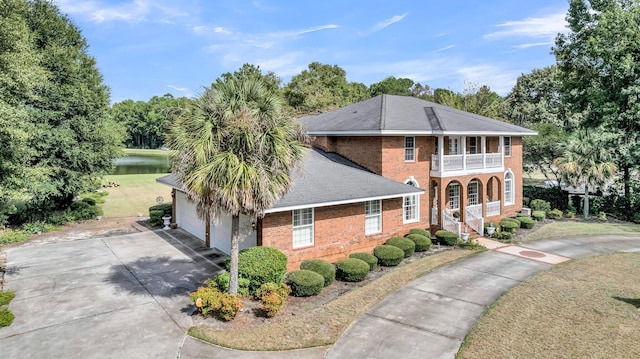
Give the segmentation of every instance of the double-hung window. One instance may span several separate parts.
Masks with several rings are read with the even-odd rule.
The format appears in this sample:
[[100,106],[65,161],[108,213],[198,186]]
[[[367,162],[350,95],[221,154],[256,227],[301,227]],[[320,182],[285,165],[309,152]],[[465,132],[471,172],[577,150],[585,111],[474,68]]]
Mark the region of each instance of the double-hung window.
[[[403,223],[408,223],[415,222],[419,221],[419,200],[418,202],[419,196],[417,195],[409,195],[404,197],[403,202]],[[417,188],[417,184],[411,180],[409,180],[405,183]]]
[[506,157],[510,157],[511,155],[511,137],[509,136],[505,136],[504,139],[504,156]]
[[476,137],[469,137],[469,154],[478,154],[479,152],[478,146],[480,141],[478,139],[480,138]]
[[460,207],[460,185],[457,183],[453,183],[449,184],[449,195],[450,209],[459,209]]
[[378,233],[382,232],[382,223],[381,204],[381,200],[374,200],[365,202],[365,233],[366,235]]
[[314,245],[314,212],[313,208],[293,210],[293,248],[308,246]]
[[456,136],[450,136],[449,138],[448,136],[449,144],[449,155],[456,155],[460,154],[461,150],[460,141],[460,137]]
[[405,137],[405,161],[407,162],[411,162],[415,161],[415,137]]

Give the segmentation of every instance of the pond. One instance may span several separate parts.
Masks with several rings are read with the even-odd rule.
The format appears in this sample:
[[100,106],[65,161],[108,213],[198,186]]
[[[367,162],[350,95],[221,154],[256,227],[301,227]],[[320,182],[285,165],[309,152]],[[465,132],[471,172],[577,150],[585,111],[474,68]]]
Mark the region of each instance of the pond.
[[146,153],[142,151],[127,153],[126,157],[122,157],[115,160],[115,167],[111,175],[141,174],[166,173],[170,173],[170,160],[168,156],[168,152],[150,151]]

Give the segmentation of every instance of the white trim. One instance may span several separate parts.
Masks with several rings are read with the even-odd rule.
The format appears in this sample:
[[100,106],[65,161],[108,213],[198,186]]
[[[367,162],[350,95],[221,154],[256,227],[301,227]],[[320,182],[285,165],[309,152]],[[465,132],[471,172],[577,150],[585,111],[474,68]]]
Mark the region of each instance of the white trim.
[[[411,176],[403,182],[405,183],[403,184],[410,184],[408,183],[412,182],[416,185],[413,187],[420,188],[419,182],[413,177],[415,176]],[[421,194],[422,194],[425,192],[423,191]]]
[[435,131],[415,130],[354,130],[350,131],[307,131],[309,135],[314,136],[369,136],[373,135],[388,136],[422,136],[437,135],[454,136],[458,135],[495,136],[534,136],[539,134],[535,131],[529,132],[521,132],[507,131],[503,132],[499,131],[445,131],[439,130]]
[[[507,169],[504,173],[503,179],[504,191],[503,189],[504,205],[506,206],[515,204],[515,177],[511,169]],[[510,198],[507,198],[506,194],[507,186],[507,181],[506,177],[509,173],[511,178],[510,180],[511,184]]]
[[350,199],[337,201],[312,203],[298,205],[285,207],[273,208],[264,211],[265,214],[272,213],[308,208],[312,207],[313,208],[347,204],[363,202],[373,200],[381,200],[395,198],[401,198],[407,195],[419,195],[424,194],[424,190],[420,190],[419,188],[415,188],[421,191],[419,192],[410,192],[391,195]]
[[[512,136],[504,136],[503,144],[504,148],[503,154],[504,152],[504,157],[511,157],[512,155]],[[508,137],[508,139],[509,144],[507,145],[506,141]],[[507,152],[507,148],[508,150],[508,155]]]
[[[404,139],[405,147],[404,145],[405,151],[405,157],[404,161],[407,162],[415,162],[416,160],[416,140],[415,136],[405,136]],[[412,159],[408,160],[407,157],[407,150],[411,149],[411,155]],[[407,142],[408,138],[412,140],[412,147],[407,147]]]
[[490,167],[490,168],[467,170],[449,171],[430,171],[430,177],[444,178],[464,176],[477,175],[495,173],[504,173],[505,170],[504,167]]
[[[403,202],[402,206],[403,210],[403,224],[415,223],[420,221],[420,194],[410,194],[412,195],[407,195],[403,197]],[[406,218],[405,203],[408,197],[413,197],[414,205],[414,217],[409,219]],[[419,184],[417,180],[412,175],[403,183],[419,188]]]

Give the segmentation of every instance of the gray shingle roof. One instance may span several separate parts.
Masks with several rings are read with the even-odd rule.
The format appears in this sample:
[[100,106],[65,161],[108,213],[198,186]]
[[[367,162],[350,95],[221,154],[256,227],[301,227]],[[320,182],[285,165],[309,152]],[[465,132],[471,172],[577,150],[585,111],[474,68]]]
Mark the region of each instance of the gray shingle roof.
[[[370,172],[336,153],[327,153],[319,149],[314,148],[308,150],[304,161],[300,168],[293,173],[293,183],[290,191],[267,212],[276,212],[290,209],[360,202],[366,200],[401,197],[405,195],[424,193],[423,190],[406,184],[394,181]],[[171,174],[157,179],[157,181],[178,189],[182,188],[175,175]]]
[[356,133],[369,134],[398,134],[402,133],[429,134],[469,134],[473,133],[515,135],[535,135],[536,132],[522,127],[445,106],[413,97],[390,95],[380,95],[333,111],[304,117],[299,120],[305,126],[311,135]]

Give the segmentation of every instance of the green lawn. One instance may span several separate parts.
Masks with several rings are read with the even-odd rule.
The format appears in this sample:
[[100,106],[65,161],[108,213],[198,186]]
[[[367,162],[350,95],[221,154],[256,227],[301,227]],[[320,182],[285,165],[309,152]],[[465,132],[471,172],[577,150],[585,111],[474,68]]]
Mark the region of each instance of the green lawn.
[[156,156],[162,156],[166,157],[170,155],[170,151],[166,151],[154,149],[124,149],[123,152],[127,155],[135,155]]
[[171,202],[171,188],[165,185],[156,182],[156,178],[162,177],[167,174],[136,174],[134,175],[110,175],[105,177],[105,182],[113,182],[119,185],[118,187],[104,188],[110,194],[105,197],[103,208],[105,217],[127,217],[138,216],[139,213],[146,217],[148,216],[148,208],[156,203],[156,198],[162,196],[165,203]]
[[578,220],[568,220],[566,221],[558,221],[547,224],[523,238],[522,241],[542,240],[545,239],[584,236],[611,235],[640,234],[640,225],[632,223],[590,222],[586,222]]

